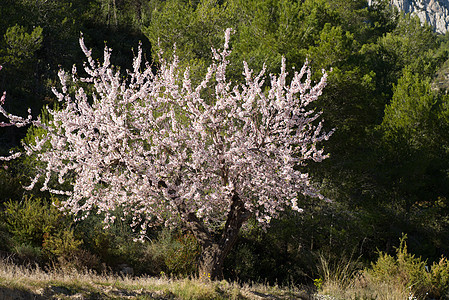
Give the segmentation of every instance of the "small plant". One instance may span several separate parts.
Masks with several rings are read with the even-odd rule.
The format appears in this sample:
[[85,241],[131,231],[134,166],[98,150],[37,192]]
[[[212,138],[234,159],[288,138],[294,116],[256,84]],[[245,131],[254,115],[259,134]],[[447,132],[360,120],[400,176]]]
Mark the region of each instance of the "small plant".
[[57,200],[53,198],[47,201],[40,198],[36,198],[32,197],[26,197],[21,201],[10,201],[5,204],[4,220],[6,228],[11,235],[12,246],[10,248],[16,254],[18,258],[26,262],[51,263],[54,267],[63,268],[74,268],[79,269],[86,268],[95,268],[98,264],[98,260],[95,256],[82,248],[83,241],[76,237],[73,229],[70,228],[69,219],[64,216],[51,202]]
[[27,263],[35,263],[41,260],[42,256],[42,252],[40,247],[36,247],[29,244],[23,243],[22,244],[18,244],[14,246],[12,250],[22,262]]
[[314,285],[318,291],[320,291],[322,287],[323,283],[323,279],[321,278],[317,278],[315,279],[314,280]]
[[68,256],[72,255],[79,250],[79,248],[83,241],[78,240],[74,237],[73,230],[67,229],[69,230],[64,230],[59,232],[54,235],[45,234],[44,236],[43,249],[56,256]]
[[323,286],[324,281],[328,284],[331,283],[341,288],[341,289],[345,289],[348,287],[359,272],[361,268],[361,265],[359,259],[353,259],[352,255],[348,256],[342,255],[339,257],[327,257],[323,254],[319,254],[319,261],[318,270],[320,277],[320,279],[314,281],[315,285],[319,284],[319,289]]
[[41,248],[48,258],[52,261],[54,266],[64,269],[76,269],[80,270],[86,268],[92,269],[98,265],[98,260],[96,256],[83,249],[82,248],[83,241],[76,238],[72,229],[66,229],[59,231],[52,235],[48,234],[44,235],[44,241]]

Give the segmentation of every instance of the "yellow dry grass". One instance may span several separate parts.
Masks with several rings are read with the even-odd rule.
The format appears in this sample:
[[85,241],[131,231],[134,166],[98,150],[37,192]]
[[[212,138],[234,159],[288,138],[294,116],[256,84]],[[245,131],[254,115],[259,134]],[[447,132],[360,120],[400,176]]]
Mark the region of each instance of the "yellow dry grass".
[[45,271],[36,266],[27,267],[15,265],[4,260],[0,262],[0,299],[10,298],[51,299],[311,299],[310,295],[295,287],[282,288],[278,286],[273,286],[258,284],[239,284],[234,282],[201,280],[197,278],[170,278],[165,276],[159,277],[140,277],[120,276],[112,274],[99,274],[89,271],[82,272],[75,270],[59,270]]

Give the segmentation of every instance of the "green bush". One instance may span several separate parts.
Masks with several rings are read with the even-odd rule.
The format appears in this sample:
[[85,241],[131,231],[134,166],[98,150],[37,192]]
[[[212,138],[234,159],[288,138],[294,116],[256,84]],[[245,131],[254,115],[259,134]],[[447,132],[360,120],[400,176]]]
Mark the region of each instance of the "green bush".
[[78,269],[84,267],[79,261],[78,259],[81,255],[82,252],[80,246],[82,245],[82,241],[75,238],[74,234],[72,229],[64,229],[51,234],[44,234],[44,240],[42,245],[42,249],[45,254],[49,258],[54,262],[57,262],[58,267],[73,267]]
[[200,248],[198,243],[195,237],[190,233],[177,233],[172,240],[172,242],[167,250],[165,258],[165,262],[170,273],[178,274],[183,275],[187,275],[195,272],[197,263],[197,259],[200,253]]
[[56,207],[49,203],[45,203],[41,198],[35,198],[31,197],[25,197],[20,201],[8,201],[5,205],[5,221],[9,232],[13,235],[13,239],[19,244],[28,244],[37,247],[41,247],[44,240],[44,236],[53,234],[62,227],[63,215]]
[[5,226],[11,235],[11,245],[9,250],[16,254],[21,261],[36,262],[51,262],[53,267],[64,268],[74,268],[79,269],[86,268],[95,268],[98,264],[98,259],[87,251],[81,248],[83,241],[76,237],[74,231],[71,227],[70,218],[64,216],[52,203],[58,199],[52,198],[48,201],[30,196],[31,197],[24,197],[22,201],[9,201],[5,204],[4,219]]
[[424,299],[428,297],[435,299],[436,298],[440,299],[448,296],[449,288],[449,265],[447,259],[443,257],[437,262],[434,262],[431,266],[426,268],[427,262],[420,257],[416,257],[407,251],[406,237],[408,236],[404,235],[400,240],[400,245],[396,250],[396,257],[381,252],[378,259],[366,272],[373,281],[386,283],[403,286],[404,288],[409,289],[412,294],[419,299]]
[[82,246],[84,250],[94,256],[98,262],[96,269],[100,267],[99,271],[104,271],[106,267],[120,272],[120,264],[126,264],[132,267],[136,274],[146,273],[152,275],[156,274],[148,271],[150,264],[146,262],[146,255],[144,254],[145,244],[137,243],[133,241],[135,235],[129,225],[131,221],[126,219],[122,220],[123,216],[120,212],[115,212],[116,221],[107,228],[104,228],[103,220],[104,216],[92,212],[85,220],[77,222],[74,228],[74,234],[82,239]]
[[431,274],[430,272],[431,279],[431,288],[428,294],[435,298],[447,298],[449,295],[449,263],[446,257],[442,257],[438,262],[434,262],[431,267]]
[[174,275],[188,275],[194,273],[196,270],[198,257],[200,253],[200,247],[194,236],[190,233],[185,233],[178,231],[173,232],[168,229],[163,229],[160,233],[158,239],[152,242],[147,248],[147,257],[153,262],[153,266],[163,272]]
[[379,281],[393,283],[402,286],[411,290],[415,296],[423,297],[428,292],[430,276],[425,269],[426,261],[422,261],[421,257],[417,257],[407,251],[406,236],[405,234],[400,240],[400,245],[396,250],[396,257],[393,257],[387,254],[380,252],[378,260],[372,264],[372,269],[367,271],[375,281]]

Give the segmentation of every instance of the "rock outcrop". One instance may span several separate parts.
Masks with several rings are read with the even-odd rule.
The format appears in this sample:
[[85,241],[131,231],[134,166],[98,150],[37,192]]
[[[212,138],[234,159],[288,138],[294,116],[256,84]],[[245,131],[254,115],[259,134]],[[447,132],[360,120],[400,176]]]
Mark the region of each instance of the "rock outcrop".
[[[402,11],[406,13],[410,13],[414,15],[418,16],[421,22],[426,22],[432,26],[433,26],[436,32],[444,34],[449,30],[449,0],[390,0],[391,4],[395,5],[397,7]],[[370,5],[377,0],[368,0],[368,4]]]

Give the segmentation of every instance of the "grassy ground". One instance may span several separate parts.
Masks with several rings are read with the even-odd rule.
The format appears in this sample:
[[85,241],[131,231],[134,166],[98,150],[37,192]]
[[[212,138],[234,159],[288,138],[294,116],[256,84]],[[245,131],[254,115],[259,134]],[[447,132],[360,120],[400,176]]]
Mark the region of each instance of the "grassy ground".
[[0,299],[114,299],[313,299],[311,295],[304,291],[294,287],[288,288],[255,284],[246,284],[242,285],[225,281],[206,281],[198,279],[176,279],[164,277],[159,278],[145,277],[131,277],[103,274],[95,274],[91,272],[82,272],[71,270],[46,272],[36,267],[26,267],[14,265],[4,261],[0,261]]

